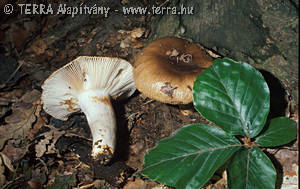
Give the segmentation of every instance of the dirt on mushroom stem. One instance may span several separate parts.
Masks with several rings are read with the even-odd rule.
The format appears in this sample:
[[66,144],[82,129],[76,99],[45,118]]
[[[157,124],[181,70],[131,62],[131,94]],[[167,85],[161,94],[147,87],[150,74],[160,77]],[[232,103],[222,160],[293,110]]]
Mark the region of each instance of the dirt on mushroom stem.
[[91,155],[93,159],[102,164],[107,164],[112,158],[114,154],[116,142],[116,119],[113,107],[110,101],[111,97],[129,97],[135,90],[132,73],[132,67],[130,63],[122,59],[105,57],[95,57],[81,56],[61,68],[53,73],[49,77],[42,86],[43,90],[42,99],[44,103],[44,110],[57,119],[67,120],[69,115],[78,111],[81,110],[85,115],[89,124],[93,140],[93,146]]

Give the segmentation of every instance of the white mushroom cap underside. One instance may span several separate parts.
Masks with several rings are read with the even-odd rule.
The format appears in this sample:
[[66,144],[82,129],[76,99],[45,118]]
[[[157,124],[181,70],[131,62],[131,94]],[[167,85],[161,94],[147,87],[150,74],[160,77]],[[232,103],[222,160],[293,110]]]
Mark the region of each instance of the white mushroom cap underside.
[[81,56],[71,62],[53,73],[47,79],[42,86],[43,92],[41,97],[44,105],[44,110],[49,114],[57,119],[66,120],[69,115],[80,110],[78,103],[78,95],[82,92],[89,90],[98,90],[114,98],[123,97],[128,97],[134,93],[135,89],[132,72],[132,67],[129,62],[119,58],[101,57],[95,57]]

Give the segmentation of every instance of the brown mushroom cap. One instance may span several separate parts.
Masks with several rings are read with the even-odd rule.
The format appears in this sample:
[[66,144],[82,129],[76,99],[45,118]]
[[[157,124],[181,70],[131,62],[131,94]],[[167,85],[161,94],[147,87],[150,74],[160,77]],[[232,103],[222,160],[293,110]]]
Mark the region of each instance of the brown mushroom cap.
[[192,92],[193,84],[196,78],[202,71],[213,63],[213,59],[202,49],[198,45],[191,43],[186,40],[174,37],[166,37],[154,41],[147,45],[137,57],[134,64],[134,71],[133,69],[135,85],[137,89],[146,96],[153,99],[166,103],[175,104],[187,104],[193,101]]

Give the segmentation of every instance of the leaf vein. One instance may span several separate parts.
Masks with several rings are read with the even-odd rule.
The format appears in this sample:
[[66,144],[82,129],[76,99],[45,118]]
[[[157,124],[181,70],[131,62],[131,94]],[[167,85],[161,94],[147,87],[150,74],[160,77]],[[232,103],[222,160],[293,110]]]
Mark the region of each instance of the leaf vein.
[[149,166],[144,168],[143,170],[147,170],[147,169],[163,163],[169,161],[175,160],[183,157],[190,156],[197,154],[202,154],[204,153],[213,151],[218,150],[224,150],[229,148],[230,151],[230,148],[240,147],[244,145],[240,144],[233,144],[235,145],[231,145],[220,147],[218,147],[210,149],[199,151],[191,153],[181,155],[166,159],[162,160],[152,164],[153,165],[149,165]]
[[[236,105],[231,97],[231,96],[228,95],[229,94],[228,90],[224,84],[221,79],[221,77],[216,71],[214,67],[212,65],[212,69],[215,73],[219,79],[221,84],[222,84],[227,93],[227,95],[231,100],[234,105],[237,106]],[[238,114],[239,114],[239,118],[241,121],[243,125],[244,129],[246,129],[248,137],[249,135],[250,137],[250,135],[246,127],[245,121],[243,120],[241,115],[239,111],[237,111],[239,109],[236,107],[236,110]]]

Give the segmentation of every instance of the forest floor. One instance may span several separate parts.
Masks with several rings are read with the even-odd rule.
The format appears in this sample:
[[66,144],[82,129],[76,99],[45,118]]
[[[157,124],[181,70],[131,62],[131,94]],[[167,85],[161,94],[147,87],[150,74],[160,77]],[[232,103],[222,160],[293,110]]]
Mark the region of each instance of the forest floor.
[[[132,62],[143,47],[151,31],[148,23],[150,18],[146,16],[133,16],[125,17],[119,14],[114,14],[107,18],[101,17],[76,16],[72,18],[64,15],[33,15],[29,16],[17,15],[4,18],[0,25],[0,136],[0,169],[0,186],[6,189],[11,188],[65,188],[62,186],[71,186],[75,188],[124,188],[128,189],[139,188],[169,188],[165,186],[138,175],[141,169],[145,152],[162,139],[169,136],[182,126],[195,123],[208,123],[191,105],[186,107],[165,104],[149,99],[137,91],[128,99],[113,103],[116,112],[118,123],[118,143],[115,157],[110,165],[104,166],[95,164],[88,155],[91,149],[91,134],[84,115],[80,113],[73,115],[66,121],[61,121],[53,118],[43,110],[40,97],[42,92],[41,86],[43,82],[52,72],[81,55],[105,56],[120,57]],[[298,173],[298,140],[285,147],[268,150],[268,155],[272,157],[281,178],[288,179],[283,182],[291,185],[296,182]],[[226,177],[220,172],[207,184],[206,188],[226,188]],[[291,119],[298,120],[297,115],[290,115]]]

